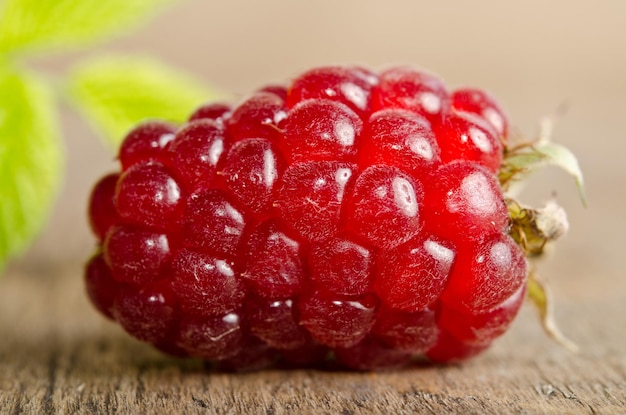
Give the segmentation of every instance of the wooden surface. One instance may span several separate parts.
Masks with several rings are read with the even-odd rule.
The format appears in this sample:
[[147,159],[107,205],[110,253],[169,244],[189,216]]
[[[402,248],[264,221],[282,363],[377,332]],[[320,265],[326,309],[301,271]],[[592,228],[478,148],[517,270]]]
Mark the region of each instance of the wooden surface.
[[[308,370],[288,371],[273,370],[242,374],[207,373],[197,361],[171,359],[128,337],[116,326],[107,322],[92,310],[83,293],[80,265],[31,270],[26,267],[10,270],[0,284],[0,414],[167,413],[263,414],[302,413],[356,414],[365,413],[447,413],[470,414],[543,413],[566,414],[626,413],[626,334],[623,323],[626,312],[626,299],[623,281],[613,281],[613,290],[587,291],[585,300],[570,289],[569,299],[560,297],[558,317],[563,329],[583,348],[579,354],[571,354],[545,338],[536,323],[534,311],[527,305],[509,333],[484,355],[461,366],[441,367],[417,366],[390,373],[357,373]],[[596,278],[593,287],[604,286],[612,281]]]
[[[572,228],[553,258],[542,264],[543,275],[550,275],[556,298],[557,318],[563,331],[581,347],[580,354],[571,354],[545,338],[530,307],[526,307],[508,334],[484,355],[459,367],[413,367],[397,372],[372,374],[313,371],[273,371],[236,375],[205,372],[199,362],[170,359],[125,335],[119,328],[98,316],[83,294],[81,261],[89,256],[94,243],[84,219],[86,198],[95,180],[114,167],[111,154],[100,145],[95,132],[70,111],[62,112],[67,157],[65,183],[49,224],[21,262],[14,262],[0,280],[0,414],[41,413],[291,414],[322,413],[594,414],[626,414],[626,283],[624,261],[626,186],[624,121],[626,117],[626,53],[626,1],[574,2],[569,0],[510,2],[456,2],[453,10],[447,2],[420,1],[378,2],[319,0],[311,3],[282,0],[217,2],[188,0],[172,7],[138,33],[109,45],[113,51],[152,55],[239,97],[267,82],[285,80],[311,66],[338,63],[361,64],[379,69],[393,63],[421,65],[445,78],[450,86],[479,85],[494,93],[508,109],[516,129],[531,135],[537,119],[566,102],[571,105],[555,131],[555,139],[576,151],[585,172],[590,208],[581,209],[570,179],[556,171],[536,179],[530,202],[542,201],[555,193],[569,212]],[[76,60],[63,54],[50,61],[38,62],[44,69],[64,73]]]

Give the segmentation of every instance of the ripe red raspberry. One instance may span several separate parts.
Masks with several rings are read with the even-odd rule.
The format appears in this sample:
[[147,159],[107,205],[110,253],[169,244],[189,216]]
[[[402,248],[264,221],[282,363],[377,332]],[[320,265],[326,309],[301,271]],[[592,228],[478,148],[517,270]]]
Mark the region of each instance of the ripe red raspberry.
[[226,370],[256,369],[280,359],[287,364],[318,364],[333,356],[342,365],[361,370],[395,368],[422,354],[437,363],[463,359],[481,352],[506,330],[518,310],[526,288],[526,260],[522,250],[509,235],[510,218],[498,178],[508,131],[507,117],[495,100],[481,90],[463,89],[451,92],[437,77],[411,68],[394,68],[378,74],[356,67],[325,67],[306,72],[287,86],[266,86],[235,107],[214,103],[198,108],[179,129],[161,122],[146,122],[129,133],[120,149],[121,172],[105,176],[95,187],[89,206],[90,223],[102,250],[88,264],[85,277],[88,294],[97,309],[135,336],[169,353],[219,361]]

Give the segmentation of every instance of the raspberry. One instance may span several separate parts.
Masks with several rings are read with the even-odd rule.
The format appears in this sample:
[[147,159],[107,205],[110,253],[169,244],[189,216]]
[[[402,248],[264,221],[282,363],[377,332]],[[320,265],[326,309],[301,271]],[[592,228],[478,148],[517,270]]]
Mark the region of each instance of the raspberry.
[[280,159],[277,151],[269,140],[263,139],[251,138],[236,142],[226,155],[221,172],[222,177],[230,194],[232,194],[238,202],[252,212],[258,214],[263,214],[272,208],[272,203],[274,199],[275,186],[284,170],[284,161]]
[[223,123],[223,121],[229,118],[231,114],[231,108],[229,105],[222,103],[211,103],[200,107],[189,117],[189,121],[192,121],[202,119],[207,119],[216,121],[219,123]]
[[251,231],[245,248],[246,257],[241,259],[245,261],[245,266],[241,275],[246,281],[251,290],[264,298],[284,299],[292,297],[300,290],[304,277],[304,271],[303,262],[300,256],[300,244],[283,232],[279,223],[274,221],[268,221],[261,224]]
[[103,241],[109,229],[120,221],[119,216],[114,204],[115,189],[119,178],[119,174],[115,173],[102,177],[95,186],[90,197],[89,210],[89,218],[91,229],[100,241]]
[[374,109],[401,108],[410,110],[427,118],[437,124],[440,120],[442,114],[448,112],[450,108],[450,97],[446,87],[442,81],[432,74],[405,67],[399,67],[385,71],[380,76],[379,82],[374,91],[373,105]]
[[379,259],[378,264],[377,276],[374,289],[381,300],[394,309],[410,312],[416,312],[425,309],[432,304],[439,298],[446,287],[456,255],[452,245],[447,246],[425,233],[411,240]]
[[150,121],[142,124],[133,129],[126,137],[119,151],[119,159],[122,166],[125,169],[138,162],[151,160],[162,161],[163,149],[165,149],[172,140],[176,131],[175,127],[167,123],[156,121]]
[[236,275],[231,263],[227,261],[185,249],[181,249],[173,260],[171,285],[177,295],[181,309],[186,313],[200,315],[210,315],[223,313],[241,307],[245,293],[242,282]]
[[150,231],[135,227],[122,226],[111,228],[103,244],[104,256],[106,263],[110,268],[114,279],[123,283],[141,284],[154,281],[160,278],[165,266],[169,261],[171,253],[167,235]]
[[368,129],[362,138],[362,143],[359,152],[360,165],[366,166],[379,164],[395,166],[415,175],[422,175],[440,164],[440,155],[435,135],[428,121],[422,116],[405,110],[393,109],[387,109],[373,113],[368,122]]
[[294,81],[287,96],[287,102],[289,106],[293,106],[300,102],[310,99],[326,99],[340,102],[346,105],[359,114],[368,115],[371,105],[371,93],[376,77],[364,70],[357,68],[326,67],[314,69],[302,75]]
[[404,173],[398,168],[382,165],[376,165],[363,170],[354,183],[354,188],[351,196],[348,211],[347,228],[365,239],[370,243],[381,249],[390,250],[414,236],[420,231],[420,207],[423,203],[422,190],[420,184],[412,177]]
[[424,309],[414,312],[406,312],[383,306],[378,312],[376,322],[372,330],[373,335],[379,339],[389,347],[400,350],[416,353],[423,352],[430,349],[435,343],[438,332],[435,311],[430,309]]
[[510,326],[526,292],[526,260],[522,248],[508,235],[512,223],[497,175],[503,163],[509,122],[497,101],[479,89],[460,89],[451,93],[439,78],[412,68],[393,68],[379,74],[357,67],[326,67],[309,70],[287,86],[265,86],[235,107],[218,102],[199,107],[179,129],[155,120],[132,129],[120,148],[121,171],[106,176],[96,184],[89,202],[90,225],[99,242],[99,251],[86,266],[85,281],[89,297],[99,311],[120,324],[130,334],[170,354],[195,356],[215,363],[224,370],[254,370],[279,362],[288,365],[321,365],[330,359],[358,371],[397,368],[422,355],[436,362],[462,360],[483,351]]
[[357,139],[360,135],[362,128],[362,122],[358,116],[346,106],[338,102],[320,99],[312,99],[300,102],[291,109],[288,117],[284,123],[284,145],[286,146],[292,162],[330,160],[351,161],[356,158],[357,146]]
[[356,296],[364,294],[371,290],[371,279],[374,260],[371,250],[349,239],[341,237],[334,237],[325,241],[312,244],[309,257],[310,281],[320,290],[330,293],[348,296]]
[[366,296],[359,298],[344,299],[334,296],[326,296],[320,292],[313,292],[311,295],[300,297],[300,324],[310,333],[312,337],[320,343],[332,347],[340,347],[344,348],[353,346],[365,338],[374,323],[376,305],[372,297]]
[[187,200],[184,218],[181,225],[184,237],[182,244],[187,247],[193,248],[203,252],[229,257],[234,257],[237,253],[237,248],[245,227],[244,216],[232,205],[223,191],[214,189],[193,193]]
[[250,320],[250,330],[252,334],[264,342],[268,345],[277,349],[291,350],[303,347],[309,342],[310,337],[305,330],[300,327],[296,321],[293,311],[293,300],[289,299],[285,300],[269,300],[258,298],[248,300],[247,314]]
[[292,165],[288,167],[282,179],[282,184],[279,190],[276,203],[282,220],[298,233],[300,238],[306,241],[324,240],[338,231],[346,185],[350,182],[357,167],[351,164],[339,162],[326,161],[324,162],[305,162]]
[[174,306],[174,296],[168,283],[164,281],[145,284],[139,286],[127,286],[120,289],[116,297],[113,307],[113,315],[123,328],[138,339],[157,344],[171,335],[170,328],[174,322],[176,310]]
[[499,105],[496,100],[484,91],[471,88],[455,90],[452,95],[452,107],[456,110],[478,115],[488,122],[502,140],[506,140],[508,132],[508,119],[504,111]]
[[447,285],[441,298],[444,303],[474,315],[484,313],[494,309],[522,286],[525,279],[525,259],[521,251],[509,235],[496,234],[460,252],[456,260],[455,266],[449,277]]
[[281,85],[267,85],[259,90],[258,92],[266,92],[271,93],[277,96],[284,101],[287,99],[287,88]]
[[177,334],[173,339],[176,345],[191,355],[210,360],[222,360],[236,355],[243,348],[244,335],[239,310],[234,310],[225,314],[217,315],[213,315],[206,317],[199,317],[192,314],[182,316],[178,323]]
[[104,315],[109,318],[114,319],[112,312],[113,308],[113,304],[117,295],[118,290],[118,286],[111,276],[111,271],[105,262],[101,254],[93,257],[87,264],[85,274],[85,284],[87,293],[91,301],[98,310]]
[[213,182],[216,172],[217,163],[224,150],[225,144],[225,134],[221,125],[213,120],[202,119],[189,123],[176,134],[175,139],[168,148],[167,157],[173,173],[179,176],[187,186],[189,190],[197,190],[208,186]]
[[504,333],[517,313],[521,305],[526,293],[525,286],[521,286],[518,290],[492,310],[485,313],[477,314],[470,314],[458,311],[448,307],[442,306],[440,312],[439,323],[442,328],[452,334],[457,338],[469,344],[483,344],[492,340]]
[[471,161],[476,161],[494,173],[498,171],[502,158],[502,146],[496,134],[485,121],[468,113],[457,112],[445,116],[440,124],[435,127],[436,136],[440,137],[439,142],[441,158],[444,163],[456,160]]
[[182,200],[181,189],[176,181],[162,164],[154,162],[134,164],[123,173],[118,181],[114,201],[115,206],[121,219],[128,222],[153,228],[167,228],[174,222],[181,213]]
[[435,173],[435,178],[425,184],[424,218],[424,227],[434,234],[452,242],[461,242],[466,239],[473,240],[480,240],[486,235],[505,231],[509,223],[508,211],[502,197],[502,192],[495,176],[481,166],[471,162],[454,162],[440,166]]
[[235,108],[226,123],[229,135],[235,141],[246,138],[260,138],[277,139],[282,135],[279,125],[287,116],[286,108],[284,106],[284,100],[278,95],[272,92],[260,91]]
[[352,347],[336,349],[335,354],[338,361],[345,366],[353,369],[362,370],[387,370],[397,368],[405,365],[411,360],[411,354],[403,350],[387,346],[381,341],[373,337],[366,337],[365,339]]

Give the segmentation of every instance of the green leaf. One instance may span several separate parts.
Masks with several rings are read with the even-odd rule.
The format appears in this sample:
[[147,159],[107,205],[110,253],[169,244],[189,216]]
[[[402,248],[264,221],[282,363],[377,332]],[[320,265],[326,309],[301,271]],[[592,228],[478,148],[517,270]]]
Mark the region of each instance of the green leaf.
[[20,252],[36,234],[46,219],[59,183],[62,157],[54,99],[49,88],[36,77],[0,70],[0,259],[0,269],[8,258]]
[[70,93],[75,104],[95,126],[106,134],[106,140],[116,148],[127,132],[138,123],[147,119],[161,119],[178,123],[184,121],[197,106],[217,98],[217,94],[197,81],[153,60],[137,58],[109,57],[87,62],[77,68],[70,76]]
[[0,52],[12,52],[16,50],[31,49],[54,48],[85,45],[123,31],[149,17],[161,6],[174,0],[5,0],[0,11]]

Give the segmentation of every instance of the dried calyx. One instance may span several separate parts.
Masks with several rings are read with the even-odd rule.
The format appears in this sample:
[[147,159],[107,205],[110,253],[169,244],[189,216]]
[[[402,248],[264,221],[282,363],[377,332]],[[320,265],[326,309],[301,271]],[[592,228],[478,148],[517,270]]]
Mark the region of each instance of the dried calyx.
[[[535,208],[523,205],[514,198],[522,187],[524,182],[530,174],[543,167],[550,165],[558,167],[574,177],[582,203],[586,205],[582,172],[576,158],[571,151],[561,145],[552,143],[550,139],[553,126],[553,118],[546,118],[541,122],[540,138],[533,142],[527,142],[511,148],[505,149],[503,162],[499,171],[499,179],[506,196],[506,202],[511,222],[510,234],[522,249],[529,260],[542,256],[549,244],[566,234],[569,229],[569,224],[565,210],[554,200],[550,200],[541,208]],[[547,283],[536,271],[532,263],[528,271],[527,296],[536,307],[544,330],[550,337],[569,350],[574,352],[578,350],[578,346],[563,335],[556,324],[553,315],[552,295]]]

